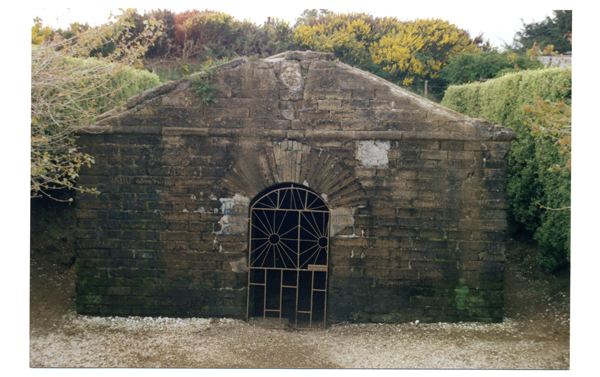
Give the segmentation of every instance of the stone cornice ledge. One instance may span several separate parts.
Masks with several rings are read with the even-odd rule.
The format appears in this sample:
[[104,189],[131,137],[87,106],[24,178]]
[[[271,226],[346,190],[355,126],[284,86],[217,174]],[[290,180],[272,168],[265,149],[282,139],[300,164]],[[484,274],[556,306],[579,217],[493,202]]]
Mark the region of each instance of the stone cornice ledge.
[[192,128],[182,127],[134,126],[91,126],[78,130],[79,134],[118,134],[141,135],[184,136],[227,137],[262,138],[305,140],[433,140],[459,140],[468,141],[481,140],[508,141],[514,138],[514,133],[510,130],[502,127],[477,134],[470,132],[428,132],[400,131],[392,130],[382,131],[330,130],[287,130],[265,129]]

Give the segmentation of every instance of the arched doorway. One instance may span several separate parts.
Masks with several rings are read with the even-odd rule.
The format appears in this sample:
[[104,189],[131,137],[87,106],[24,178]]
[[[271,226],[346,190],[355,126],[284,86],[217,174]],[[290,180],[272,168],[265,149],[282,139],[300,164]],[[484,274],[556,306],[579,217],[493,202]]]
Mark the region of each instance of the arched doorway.
[[248,299],[247,304],[247,318],[261,318],[266,325],[282,326],[287,323],[296,328],[326,327],[327,282],[329,255],[329,209],[321,197],[307,187],[297,184],[281,184],[270,188],[258,196],[250,208]]

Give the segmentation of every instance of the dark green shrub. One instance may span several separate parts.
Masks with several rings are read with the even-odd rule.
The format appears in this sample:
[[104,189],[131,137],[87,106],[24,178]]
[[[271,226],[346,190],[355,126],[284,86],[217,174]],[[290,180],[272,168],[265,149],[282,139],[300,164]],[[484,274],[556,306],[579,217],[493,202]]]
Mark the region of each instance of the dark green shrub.
[[143,22],[151,18],[153,18],[162,23],[162,32],[153,45],[149,47],[144,57],[147,58],[164,58],[171,54],[175,53],[174,37],[175,21],[175,14],[166,9],[152,10],[144,15],[134,14],[135,23],[136,27],[134,33],[143,30],[144,26]]
[[480,78],[487,79],[499,77],[507,73],[516,72],[514,68],[515,62],[521,69],[539,69],[545,67],[542,63],[536,60],[532,61],[528,56],[524,55],[517,56],[512,64],[508,59],[508,52],[502,53],[491,51],[490,52],[468,53],[459,54],[450,61],[447,65],[443,67],[440,73],[440,78],[444,80],[447,85],[458,85],[473,82],[478,82]]
[[564,167],[566,156],[559,154],[559,150],[548,137],[533,136],[530,129],[523,124],[526,117],[522,110],[522,104],[533,104],[529,99],[539,95],[546,99],[571,103],[570,90],[561,89],[543,81],[554,83],[560,87],[571,87],[571,71],[563,68],[552,68],[522,73],[515,73],[482,83],[475,83],[449,87],[441,104],[469,116],[486,119],[509,127],[515,131],[516,139],[512,142],[509,157],[507,196],[509,220],[513,228],[526,230],[533,233],[534,239],[540,246],[538,260],[541,265],[549,270],[554,270],[567,264],[570,260],[570,210],[555,211],[546,209],[541,206],[555,209],[570,206],[570,174],[567,170],[548,171],[555,163]]
[[235,51],[238,56],[253,56],[263,58],[291,49],[292,42],[291,37],[291,27],[287,22],[280,20],[271,18],[261,26],[257,26],[247,21],[242,24],[242,32],[235,42]]

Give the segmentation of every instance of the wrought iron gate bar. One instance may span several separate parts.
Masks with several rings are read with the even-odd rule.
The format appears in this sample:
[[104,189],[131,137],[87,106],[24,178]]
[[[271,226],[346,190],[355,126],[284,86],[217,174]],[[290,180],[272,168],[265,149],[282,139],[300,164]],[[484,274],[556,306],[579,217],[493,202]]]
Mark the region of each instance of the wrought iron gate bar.
[[270,208],[255,208],[256,210],[265,211],[277,211],[296,212],[304,212],[308,211],[318,213],[329,213],[329,211],[327,210],[322,210],[302,209],[288,209]]
[[[295,271],[296,269],[285,268],[275,267],[262,267],[264,268],[258,267],[250,267],[251,270],[256,271],[261,270],[259,271],[270,270],[282,270]],[[262,283],[251,283],[254,284],[264,284]],[[308,270],[302,270],[305,271],[310,271]]]

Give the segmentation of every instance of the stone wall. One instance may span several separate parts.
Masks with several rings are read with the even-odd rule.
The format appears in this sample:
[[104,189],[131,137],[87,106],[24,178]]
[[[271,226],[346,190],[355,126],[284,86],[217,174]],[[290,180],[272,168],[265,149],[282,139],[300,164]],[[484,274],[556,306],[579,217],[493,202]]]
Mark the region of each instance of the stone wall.
[[257,194],[278,183],[289,182],[308,186],[325,200],[331,211],[327,322],[347,321],[402,322],[419,319],[423,322],[468,320],[501,321],[503,304],[504,234],[506,227],[506,159],[513,131],[485,121],[469,118],[428,101],[376,77],[333,60],[329,53],[290,52],[260,61],[236,60],[215,68],[205,79],[219,86],[215,103],[205,104],[194,89],[198,82],[188,79],[168,83],[129,99],[126,111],[107,113],[98,125],[81,134],[79,145],[97,159],[94,167],[83,169],[77,184],[101,190],[100,196],[82,195],[77,199],[78,212],[77,311],[82,314],[244,317],[247,310],[248,207]]

